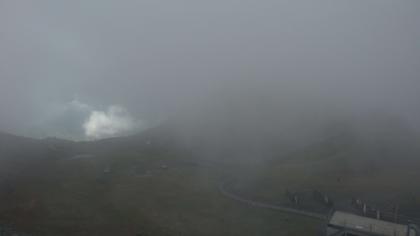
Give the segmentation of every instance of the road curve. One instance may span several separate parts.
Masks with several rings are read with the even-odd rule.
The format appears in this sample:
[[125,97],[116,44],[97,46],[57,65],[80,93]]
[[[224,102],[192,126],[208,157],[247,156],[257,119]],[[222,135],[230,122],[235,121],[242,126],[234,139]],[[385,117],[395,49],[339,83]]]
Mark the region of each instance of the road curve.
[[270,209],[284,212],[303,216],[317,219],[322,220],[326,220],[328,216],[321,214],[307,211],[303,210],[294,209],[294,208],[276,205],[265,203],[255,201],[243,198],[233,193],[228,191],[226,187],[226,183],[221,183],[219,186],[219,192],[226,197],[245,204],[255,207]]

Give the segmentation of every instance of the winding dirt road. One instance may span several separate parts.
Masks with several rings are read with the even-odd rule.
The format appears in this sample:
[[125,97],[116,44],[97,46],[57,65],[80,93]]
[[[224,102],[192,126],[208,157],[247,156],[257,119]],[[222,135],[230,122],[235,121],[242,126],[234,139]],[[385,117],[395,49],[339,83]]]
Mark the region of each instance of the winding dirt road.
[[317,219],[321,220],[325,220],[327,219],[327,215],[325,215],[308,211],[295,209],[294,208],[264,203],[246,199],[231,192],[228,191],[226,187],[226,183],[221,183],[219,186],[219,191],[220,191],[222,195],[233,200],[255,207],[270,209],[284,212],[303,216]]

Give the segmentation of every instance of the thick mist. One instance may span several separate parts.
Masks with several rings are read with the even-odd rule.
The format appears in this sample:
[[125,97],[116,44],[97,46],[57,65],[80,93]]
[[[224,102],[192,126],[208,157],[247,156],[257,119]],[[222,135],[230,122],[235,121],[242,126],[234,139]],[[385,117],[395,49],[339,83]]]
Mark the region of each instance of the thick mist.
[[329,127],[344,123],[354,127],[377,120],[397,120],[411,131],[419,128],[420,74],[420,30],[418,26],[420,5],[417,1],[321,1],[230,1],[101,1],[97,0],[62,2],[46,0],[36,2],[7,0],[0,2],[0,130],[27,136],[38,137],[54,136],[79,140],[104,138],[134,133],[165,123],[176,124],[187,143],[201,141],[214,145],[245,146],[259,153],[268,142],[272,148],[300,146],[309,140],[324,139],[328,134]]

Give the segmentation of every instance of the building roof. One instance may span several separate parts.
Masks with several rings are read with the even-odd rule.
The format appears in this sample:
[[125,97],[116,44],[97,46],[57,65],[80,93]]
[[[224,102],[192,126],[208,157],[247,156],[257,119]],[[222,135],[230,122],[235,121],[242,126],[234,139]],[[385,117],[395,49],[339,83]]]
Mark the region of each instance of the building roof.
[[[408,226],[380,220],[375,219],[356,215],[354,214],[344,212],[336,211],[332,216],[329,223],[331,225],[337,226],[358,231],[366,232],[378,235],[395,236],[406,236],[407,234]],[[410,232],[409,236],[416,236],[414,230]]]

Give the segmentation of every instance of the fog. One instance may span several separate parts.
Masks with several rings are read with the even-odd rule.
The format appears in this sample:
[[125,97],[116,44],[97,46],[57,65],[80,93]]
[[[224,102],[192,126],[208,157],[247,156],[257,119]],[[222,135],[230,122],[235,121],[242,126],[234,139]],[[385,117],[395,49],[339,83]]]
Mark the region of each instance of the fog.
[[420,0],[71,0],[0,0],[0,235],[84,235],[189,236],[212,235],[354,235],[358,234],[395,235],[420,234],[420,183],[420,130]]
[[370,120],[399,120],[412,130],[420,127],[420,36],[419,17],[420,3],[416,1],[273,1],[220,1],[128,1],[81,0],[64,2],[51,0],[29,1],[2,0],[0,6],[0,130],[31,137],[53,136],[76,140],[97,139],[135,133],[167,122],[180,125],[187,142],[196,138],[198,133],[216,137],[225,136],[218,145],[234,138],[250,143],[267,142],[271,140],[302,140],[325,137],[325,128],[337,123],[365,124]]

